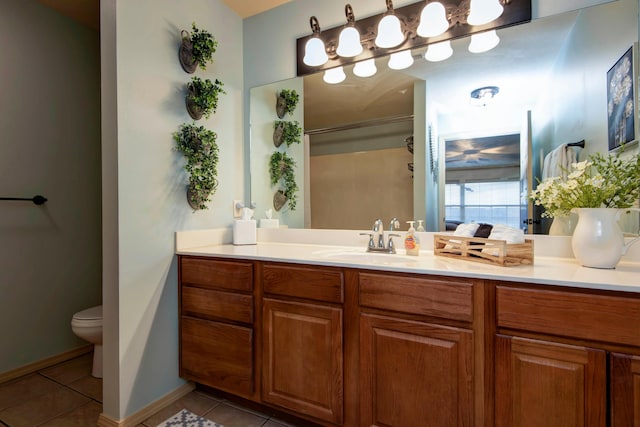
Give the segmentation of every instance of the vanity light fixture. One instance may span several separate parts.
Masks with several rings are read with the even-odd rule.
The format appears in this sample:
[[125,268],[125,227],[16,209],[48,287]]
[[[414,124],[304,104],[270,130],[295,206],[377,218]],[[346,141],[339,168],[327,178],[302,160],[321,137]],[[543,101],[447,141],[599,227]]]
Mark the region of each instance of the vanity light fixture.
[[396,52],[391,54],[388,63],[388,68],[395,70],[400,70],[405,69],[411,66],[414,61],[411,50],[403,50],[405,51]]
[[470,101],[472,105],[481,106],[486,106],[499,92],[499,87],[495,86],[487,86],[473,90],[470,95]]
[[476,26],[487,24],[493,21],[501,16],[504,9],[499,0],[471,0],[470,6],[470,10],[467,22],[469,25]]
[[324,65],[329,60],[323,40],[320,37],[320,27],[316,17],[312,16],[310,19],[310,25],[314,36],[308,40],[305,46],[305,52],[303,61],[306,65],[314,67]]
[[446,16],[446,10],[442,3],[436,1],[428,3],[423,9],[420,16],[420,23],[416,31],[419,36],[424,37],[436,37],[442,34],[448,30],[450,24]]
[[376,37],[374,42],[377,47],[384,48],[393,48],[403,43],[405,39],[405,35],[402,30],[401,22],[394,12],[392,0],[386,0],[387,11],[386,12],[378,24]]
[[326,70],[323,76],[324,81],[329,84],[336,84],[340,83],[346,79],[346,75],[345,74],[342,66]]
[[424,55],[425,59],[431,62],[437,62],[445,60],[452,56],[453,52],[450,41],[445,41],[429,45]]
[[347,4],[345,7],[345,14],[347,19],[347,23],[344,29],[340,32],[338,46],[336,52],[339,56],[346,57],[354,57],[362,53],[363,49],[360,34],[358,30],[355,26],[355,17],[351,5]]
[[[351,66],[369,59],[386,57],[404,51],[415,51],[435,44],[524,23],[532,21],[532,0],[420,0],[394,9],[392,0],[386,0],[386,11],[356,20],[350,3],[345,5],[345,14],[347,22],[332,28],[320,30],[317,19],[312,16],[310,21],[312,33],[296,40],[297,75],[302,76],[343,66]],[[449,43],[429,48],[425,56],[428,60],[442,60],[448,58],[452,53]],[[475,37],[470,50],[477,52],[485,51],[498,40],[497,35],[485,34],[481,37]],[[480,47],[476,47],[479,38],[481,42],[483,38],[492,38],[492,43],[484,42]],[[398,58],[407,54],[390,57],[392,66]]]
[[367,60],[362,61],[355,64],[353,70],[354,75],[364,78],[374,76],[377,72],[377,68],[375,64],[375,60],[376,59],[372,58]]
[[469,45],[468,50],[473,53],[480,53],[488,51],[492,49],[498,45],[500,40],[497,34],[496,30],[491,30],[486,32],[474,34],[471,36],[471,40]]

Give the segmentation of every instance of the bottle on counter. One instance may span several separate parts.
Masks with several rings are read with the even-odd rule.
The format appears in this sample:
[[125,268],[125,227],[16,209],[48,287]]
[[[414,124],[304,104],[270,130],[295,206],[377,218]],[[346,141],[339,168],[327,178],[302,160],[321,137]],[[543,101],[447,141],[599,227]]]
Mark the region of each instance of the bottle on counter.
[[416,229],[417,232],[424,232],[425,230],[424,226],[423,225],[424,220],[418,220],[418,227]]
[[414,221],[407,221],[409,228],[405,236],[404,241],[404,245],[407,255],[419,256],[420,243],[414,227]]

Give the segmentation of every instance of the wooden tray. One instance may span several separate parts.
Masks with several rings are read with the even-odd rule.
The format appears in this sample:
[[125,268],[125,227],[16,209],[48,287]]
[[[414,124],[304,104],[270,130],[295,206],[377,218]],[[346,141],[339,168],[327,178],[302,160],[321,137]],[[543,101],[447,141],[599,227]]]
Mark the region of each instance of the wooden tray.
[[483,238],[465,237],[450,235],[434,234],[434,253],[435,255],[503,266],[528,265],[532,265],[534,259],[533,240],[529,239],[525,239],[525,243],[521,244],[508,244],[503,240],[498,240]]

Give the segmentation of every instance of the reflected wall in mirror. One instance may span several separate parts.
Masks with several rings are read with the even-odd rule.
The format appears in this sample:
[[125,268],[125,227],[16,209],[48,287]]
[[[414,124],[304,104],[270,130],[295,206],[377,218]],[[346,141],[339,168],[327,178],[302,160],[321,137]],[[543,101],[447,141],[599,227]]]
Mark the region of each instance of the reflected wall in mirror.
[[[250,94],[250,124],[251,150],[250,161],[251,201],[256,203],[255,218],[262,219],[267,217],[266,211],[271,210],[273,217],[278,219],[281,225],[296,228],[301,228],[305,227],[304,216],[308,210],[307,192],[304,186],[308,181],[305,177],[305,149],[305,142],[302,138],[298,144],[274,146],[274,125],[276,121],[297,121],[304,130],[304,104],[303,83],[301,78],[287,80],[251,89]],[[275,151],[283,152],[294,159],[296,166],[295,180],[298,186],[296,210],[291,210],[287,204],[279,211],[275,213],[274,202],[274,195],[279,187],[271,185],[269,169],[270,159]],[[294,90],[299,94],[300,100],[292,114],[286,114],[281,120],[276,114],[276,102],[277,96],[283,89]]]
[[[351,68],[344,68],[348,78],[339,85],[325,85],[320,74],[278,83],[285,86],[293,82],[303,87],[304,129],[310,136],[309,155],[300,154],[308,189],[302,219],[280,220],[290,227],[369,229],[374,219],[380,216],[386,223],[394,215],[402,220],[426,219],[430,231],[445,229],[446,141],[460,137],[479,138],[518,134],[521,139],[520,181],[531,187],[541,177],[543,158],[557,146],[585,139],[586,145],[579,155],[581,159],[593,152],[607,152],[606,71],[638,38],[638,0],[619,0],[614,2],[538,19],[523,25],[499,30],[500,45],[484,54],[469,54],[466,38],[452,42],[454,53],[448,60],[434,63],[423,60],[421,51],[414,52],[415,65],[403,71],[389,71],[384,57],[377,61],[378,75],[368,79],[353,76]],[[253,98],[262,88],[251,91],[251,184],[253,201],[262,197],[261,179],[254,166],[260,159],[259,147],[266,135],[259,136],[254,108],[256,103],[272,102]],[[469,97],[472,90],[483,86],[498,86],[501,90],[494,103],[481,107],[470,105]],[[542,218],[536,209],[527,211],[527,218],[537,223],[529,232],[544,233],[551,222]],[[323,175],[334,180],[320,188],[321,195],[315,195],[314,175]],[[343,175],[339,180],[326,163],[330,156],[343,157],[336,167]],[[339,199],[330,197],[338,187],[342,193],[351,188],[354,192]],[[413,156],[407,151],[405,140],[411,134],[414,142]],[[412,179],[405,163],[412,163],[414,168]],[[380,164],[372,160],[376,153],[384,160]],[[359,127],[373,122],[376,127]],[[528,194],[525,186],[520,195]]]

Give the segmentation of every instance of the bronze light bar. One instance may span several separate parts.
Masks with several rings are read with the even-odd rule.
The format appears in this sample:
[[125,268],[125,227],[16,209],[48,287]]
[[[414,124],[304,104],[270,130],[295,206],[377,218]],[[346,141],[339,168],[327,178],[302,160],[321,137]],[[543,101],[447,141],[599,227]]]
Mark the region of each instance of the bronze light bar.
[[[351,64],[368,59],[380,57],[404,50],[424,47],[430,44],[465,37],[473,34],[512,26],[530,22],[532,17],[532,11],[531,0],[499,0],[504,7],[504,11],[501,16],[488,24],[477,26],[470,26],[466,21],[469,12],[470,0],[464,0],[460,3],[456,0],[437,0],[445,6],[447,18],[449,22],[449,29],[439,36],[426,38],[417,35],[416,30],[419,24],[420,14],[427,2],[422,1],[394,9],[395,15],[400,19],[405,35],[405,41],[397,47],[385,49],[375,46],[374,41],[376,37],[377,25],[385,12],[357,20],[355,26],[361,34],[361,41],[364,49],[362,53],[354,57],[345,58],[337,55],[338,37],[344,25],[333,27],[319,32],[319,36],[324,42],[329,60],[323,65],[312,67],[303,62],[306,41],[318,34],[312,34],[297,39],[297,76],[302,76],[337,67]],[[315,23],[319,21],[313,17]]]

